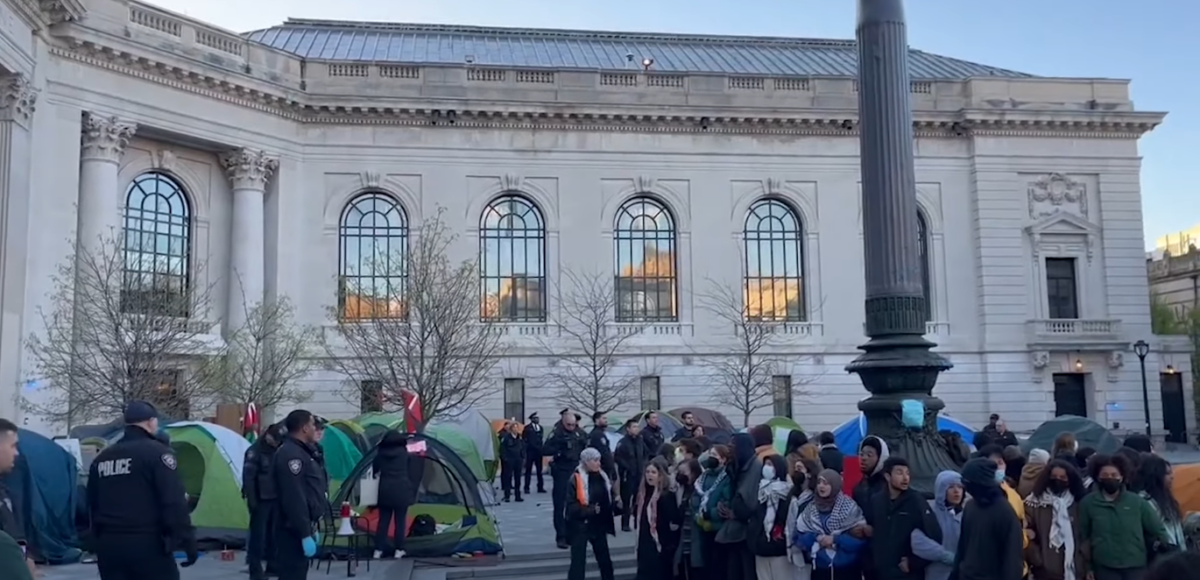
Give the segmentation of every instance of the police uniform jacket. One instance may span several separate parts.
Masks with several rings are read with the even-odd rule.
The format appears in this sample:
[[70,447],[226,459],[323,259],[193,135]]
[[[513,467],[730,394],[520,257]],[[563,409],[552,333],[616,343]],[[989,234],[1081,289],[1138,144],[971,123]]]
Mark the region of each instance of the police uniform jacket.
[[582,429],[578,427],[571,431],[567,430],[559,423],[555,428],[551,436],[545,443],[543,450],[543,455],[552,457],[551,472],[555,475],[563,475],[570,474],[578,467],[581,453],[587,446],[587,438]]
[[280,525],[283,531],[300,538],[309,537],[314,533],[314,526],[330,509],[326,497],[324,473],[316,458],[318,452],[315,446],[287,436],[275,454],[273,469],[279,501]]
[[87,486],[87,496],[93,531],[97,535],[122,534],[164,536],[169,543],[164,547],[171,552],[177,547],[194,544],[194,532],[190,518],[185,489],[177,470],[177,460],[171,449],[141,427],[128,425],[121,440],[100,452],[91,464]]
[[243,469],[243,496],[252,507],[258,502],[274,501],[278,499],[274,478],[273,465],[274,455],[278,448],[278,443],[272,445],[265,436],[255,442],[245,453]]

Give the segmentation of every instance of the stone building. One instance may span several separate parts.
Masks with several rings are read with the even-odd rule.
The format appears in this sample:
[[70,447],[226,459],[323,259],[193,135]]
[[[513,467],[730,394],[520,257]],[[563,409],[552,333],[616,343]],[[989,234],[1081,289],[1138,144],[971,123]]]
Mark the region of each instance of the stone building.
[[[569,269],[612,272],[618,299],[612,330],[634,335],[619,370],[640,378],[642,406],[706,405],[714,389],[704,362],[734,347],[734,329],[700,310],[698,297],[708,281],[752,289],[751,308],[778,329],[776,401],[754,414],[790,413],[809,429],[830,428],[851,416],[865,391],[844,369],[864,340],[862,249],[854,43],[849,41],[509,29],[297,20],[241,35],[131,0],[1,0],[0,63],[4,70],[4,121],[0,123],[0,183],[4,187],[0,385],[3,415],[16,395],[40,397],[21,342],[37,329],[54,269],[81,241],[120,227],[152,232],[154,250],[185,287],[202,259],[205,280],[222,288],[212,312],[193,313],[196,332],[216,341],[248,300],[288,295],[306,323],[328,326],[340,279],[364,275],[346,249],[356,243],[401,243],[414,223],[442,208],[460,238],[456,259],[481,255],[482,318],[506,331],[514,350],[493,370],[494,394],[480,411],[494,417],[557,409],[545,380],[562,304],[553,290]],[[1126,80],[1040,77],[913,50],[911,58],[923,286],[929,299],[928,336],[955,365],[936,387],[951,414],[974,424],[999,411],[1015,429],[1031,428],[1058,412],[1087,414],[1104,424],[1141,422],[1141,380],[1129,343],[1151,339],[1150,373],[1171,367],[1188,374],[1187,356],[1150,337],[1137,143],[1165,114],[1135,110]],[[322,370],[308,378],[313,410],[332,416],[354,415],[343,378]],[[1154,388],[1150,403],[1155,424],[1162,427],[1162,398]],[[367,212],[376,222],[366,234],[354,221]]]

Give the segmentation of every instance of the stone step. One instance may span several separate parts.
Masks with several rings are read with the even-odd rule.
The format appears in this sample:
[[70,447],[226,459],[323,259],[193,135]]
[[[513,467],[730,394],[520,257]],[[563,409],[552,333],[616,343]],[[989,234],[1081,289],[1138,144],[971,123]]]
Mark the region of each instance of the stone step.
[[[564,576],[570,565],[569,556],[561,552],[557,558],[531,559],[519,561],[505,561],[496,565],[464,568],[453,568],[446,571],[446,580],[461,580],[475,578],[486,578],[490,580],[510,579],[525,579],[550,574],[557,574],[560,578]],[[636,556],[631,549],[626,552],[612,555],[614,568],[618,570],[625,568],[636,568]],[[590,572],[599,570],[589,551],[587,569]]]
[[[565,562],[559,567],[548,572],[542,572],[535,574],[527,574],[515,573],[509,576],[502,576],[490,577],[489,580],[563,580],[567,576],[569,569]],[[628,564],[616,564],[614,571],[614,580],[634,580],[637,575],[636,565]],[[601,580],[599,570],[592,566],[585,573],[585,580]],[[447,574],[448,579],[453,577]]]
[[[551,560],[561,559],[565,561],[569,561],[569,550],[564,550],[557,549],[550,551],[507,555],[500,561],[503,563],[510,563],[530,561]],[[610,546],[610,553],[615,560],[620,556],[629,555],[631,556],[635,554],[635,549],[633,545],[615,546]]]

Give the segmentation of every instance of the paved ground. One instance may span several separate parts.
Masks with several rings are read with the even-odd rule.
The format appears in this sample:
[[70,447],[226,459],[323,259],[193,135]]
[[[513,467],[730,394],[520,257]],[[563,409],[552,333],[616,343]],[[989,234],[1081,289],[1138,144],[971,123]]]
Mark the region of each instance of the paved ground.
[[[552,520],[551,483],[547,478],[547,493],[541,494],[535,493],[525,496],[525,502],[502,503],[494,509],[500,526],[506,555],[522,555],[556,550]],[[634,534],[617,531],[617,538],[610,541],[613,547],[633,546]]]

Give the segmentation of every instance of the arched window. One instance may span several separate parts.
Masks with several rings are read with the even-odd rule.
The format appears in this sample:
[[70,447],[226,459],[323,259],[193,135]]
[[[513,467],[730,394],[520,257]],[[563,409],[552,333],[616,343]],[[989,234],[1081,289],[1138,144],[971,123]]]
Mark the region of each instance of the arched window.
[[123,312],[161,316],[186,317],[190,314],[191,207],[188,198],[181,185],[173,178],[163,173],[149,172],[138,176],[128,186],[123,230],[124,258],[124,274],[122,282],[121,307]]
[[480,260],[481,320],[495,322],[544,322],[546,317],[545,298],[545,225],[540,212],[529,200],[517,195],[505,195],[494,200],[482,212],[480,227]]
[[745,306],[747,319],[766,321],[802,321],[806,317],[803,286],[802,229],[796,212],[782,201],[774,199],[763,199],[755,203],[748,212],[744,228],[745,274]]
[[348,203],[343,213],[339,229],[339,277],[338,300],[339,315],[344,319],[406,318],[407,245],[408,227],[407,216],[397,200],[384,193],[373,192],[357,196]]
[[625,202],[617,212],[614,229],[616,313],[617,322],[678,321],[676,294],[676,233],[673,219],[667,208],[658,201],[648,197],[635,197]]
[[932,321],[933,306],[931,288],[931,256],[929,240],[928,222],[923,212],[918,209],[918,232],[922,288],[925,301],[925,318],[927,322]]

